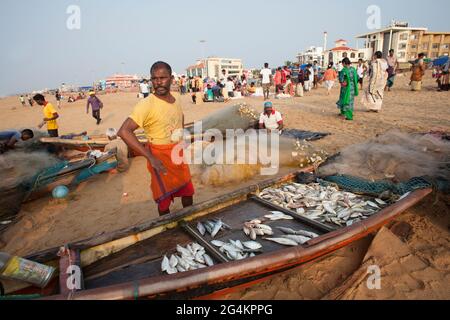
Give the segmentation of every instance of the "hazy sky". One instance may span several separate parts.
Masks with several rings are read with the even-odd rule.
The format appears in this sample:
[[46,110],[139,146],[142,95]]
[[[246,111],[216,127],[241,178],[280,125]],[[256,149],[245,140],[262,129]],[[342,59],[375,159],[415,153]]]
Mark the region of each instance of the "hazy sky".
[[[2,44],[0,52],[0,95],[57,87],[63,82],[81,85],[86,85],[117,72],[146,75],[152,63],[158,60],[168,61],[178,74],[202,56],[201,38],[207,41],[204,46],[205,56],[215,55],[225,57],[242,58],[246,68],[259,67],[267,60],[272,66],[280,65],[287,60],[294,60],[297,53],[312,45],[322,46],[324,30],[329,32],[329,46],[339,38],[348,39],[351,45],[355,45],[354,36],[368,31],[366,24],[368,17],[366,11],[369,5],[378,5],[381,10],[382,26],[388,24],[392,18],[403,21],[409,21],[411,26],[426,27],[434,31],[450,31],[449,17],[450,4],[448,0],[417,1],[413,0],[324,0],[316,1],[282,0],[259,1],[253,0],[199,1],[195,0],[78,0],[0,0],[0,37]],[[81,25],[79,30],[69,30],[66,23],[70,15],[65,12],[70,5],[77,5],[81,10]]]

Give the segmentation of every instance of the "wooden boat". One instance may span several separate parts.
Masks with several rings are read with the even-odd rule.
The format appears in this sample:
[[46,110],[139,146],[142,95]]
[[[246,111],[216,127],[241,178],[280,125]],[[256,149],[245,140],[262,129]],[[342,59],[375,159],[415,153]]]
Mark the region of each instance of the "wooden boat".
[[[186,299],[216,297],[236,288],[260,282],[278,273],[293,269],[345,246],[374,232],[432,192],[431,189],[416,190],[404,198],[375,214],[368,219],[340,229],[334,229],[329,226],[297,215],[290,211],[267,202],[255,196],[264,188],[278,186],[294,180],[299,172],[295,172],[282,178],[268,180],[193,206],[146,223],[70,244],[62,250],[55,248],[31,255],[26,258],[58,267],[62,270],[67,270],[67,266],[74,263],[79,265],[83,273],[83,283],[82,290],[74,291],[67,289],[66,284],[69,275],[62,272],[45,289],[12,287],[6,288],[6,293],[21,294],[39,294],[45,299]],[[230,239],[248,241],[247,237],[242,231],[243,222],[263,216],[274,209],[293,216],[294,220],[283,221],[283,226],[315,232],[320,236],[300,246],[294,247],[286,247],[267,241],[258,239],[263,245],[263,253],[251,258],[238,261],[225,261],[210,243],[211,238],[208,234],[200,236],[195,227],[197,222],[219,217],[233,229],[220,232],[215,238],[226,242]],[[184,246],[193,242],[199,243],[215,261],[215,266],[202,269],[169,275],[165,275],[161,270],[161,262],[164,255],[174,254],[177,244]],[[280,222],[269,223],[273,228]]]
[[[113,169],[117,167],[117,160],[115,152],[109,152],[98,159],[92,158],[85,158],[81,160],[72,162],[70,161],[64,161],[43,170],[30,179],[16,183],[16,184],[0,190],[0,195],[2,195],[0,202],[2,204],[0,210],[0,221],[11,220],[17,215],[20,210],[21,204],[50,194],[55,187],[63,184],[69,188],[73,187],[86,180],[100,173]],[[8,225],[0,226],[0,231]]]

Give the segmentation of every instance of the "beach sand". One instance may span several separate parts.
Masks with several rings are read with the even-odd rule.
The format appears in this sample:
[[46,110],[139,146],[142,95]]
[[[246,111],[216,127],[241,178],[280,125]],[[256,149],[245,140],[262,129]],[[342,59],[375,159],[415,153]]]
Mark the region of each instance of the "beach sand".
[[[394,227],[362,240],[327,256],[248,288],[241,288],[226,295],[226,299],[374,299],[450,299],[449,285],[450,241],[449,231],[450,221],[449,198],[440,196],[437,200],[435,194],[400,216],[397,220],[411,226],[408,237],[396,235]],[[24,204],[17,220],[0,238],[0,250],[19,255],[24,255],[141,223],[157,217],[157,208],[151,197],[149,186],[150,178],[143,158],[131,159],[130,171],[122,174],[103,174],[78,186],[65,200],[55,200],[48,197]],[[432,78],[427,76],[423,92],[410,92],[408,86],[409,76],[398,76],[393,92],[386,92],[383,108],[380,114],[365,112],[357,99],[354,122],[345,121],[337,117],[338,88],[334,88],[330,97],[322,87],[309,93],[304,97],[284,100],[273,100],[275,108],[283,113],[286,127],[312,131],[329,132],[333,134],[313,144],[333,154],[348,145],[359,143],[395,128],[408,132],[426,132],[436,129],[450,131],[450,92],[436,92],[436,84]],[[102,134],[110,127],[119,128],[138,101],[135,93],[119,93],[100,96],[105,106],[102,112],[103,122],[98,127],[92,117],[86,114],[86,100],[69,104],[64,100],[58,121],[61,134],[85,131],[92,135]],[[41,107],[22,107],[16,96],[0,100],[1,117],[0,130],[16,128],[35,128],[42,118]],[[192,105],[190,95],[182,96],[186,123],[203,118],[210,113],[237,102],[245,102],[261,110],[262,98],[250,98],[224,103]],[[196,185],[195,203],[199,203],[236,189],[236,184],[223,187]],[[368,290],[366,284],[368,264],[380,265],[383,283],[380,290]],[[256,176],[250,180],[240,182],[239,187],[244,187],[267,177]],[[281,168],[279,176],[289,173],[293,168]],[[181,202],[177,200],[172,210],[181,209]],[[54,97],[48,97],[50,102],[56,104]]]

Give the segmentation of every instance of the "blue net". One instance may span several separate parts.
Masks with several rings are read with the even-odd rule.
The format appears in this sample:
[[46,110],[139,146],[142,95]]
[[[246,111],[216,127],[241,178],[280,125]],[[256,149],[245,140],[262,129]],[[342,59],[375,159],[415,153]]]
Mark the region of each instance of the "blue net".
[[426,177],[415,177],[406,182],[398,183],[394,183],[391,181],[384,180],[376,181],[371,181],[356,177],[345,175],[336,175],[334,176],[328,176],[318,180],[323,185],[336,185],[340,188],[353,193],[374,196],[378,196],[387,191],[391,192],[398,195],[402,195],[419,189],[434,188],[436,187],[434,182],[430,179]]

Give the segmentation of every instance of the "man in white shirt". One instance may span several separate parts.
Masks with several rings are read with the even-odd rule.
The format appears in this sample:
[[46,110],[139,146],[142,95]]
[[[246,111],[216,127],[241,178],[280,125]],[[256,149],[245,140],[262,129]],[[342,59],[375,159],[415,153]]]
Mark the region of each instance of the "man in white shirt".
[[140,84],[140,90],[143,95],[144,98],[147,98],[149,95],[149,88],[148,83],[146,79],[144,79]]
[[264,107],[264,112],[260,115],[259,126],[260,129],[267,129],[269,132],[273,130],[279,130],[281,134],[281,132],[284,126],[283,123],[283,119],[281,113],[277,111],[273,108],[272,102],[265,102]]
[[225,83],[225,88],[228,93],[228,95],[230,98],[234,97],[234,92],[235,86],[233,80],[229,77],[227,80],[226,85]]
[[264,100],[268,100],[269,98],[270,88],[272,81],[272,72],[270,68],[269,70],[269,64],[267,63],[265,63],[263,68],[260,73],[260,77],[262,78],[262,84],[264,95]]
[[226,84],[228,76],[227,78],[227,74],[225,68],[224,70],[223,68],[222,72],[221,76],[220,74],[218,79],[222,84]]

